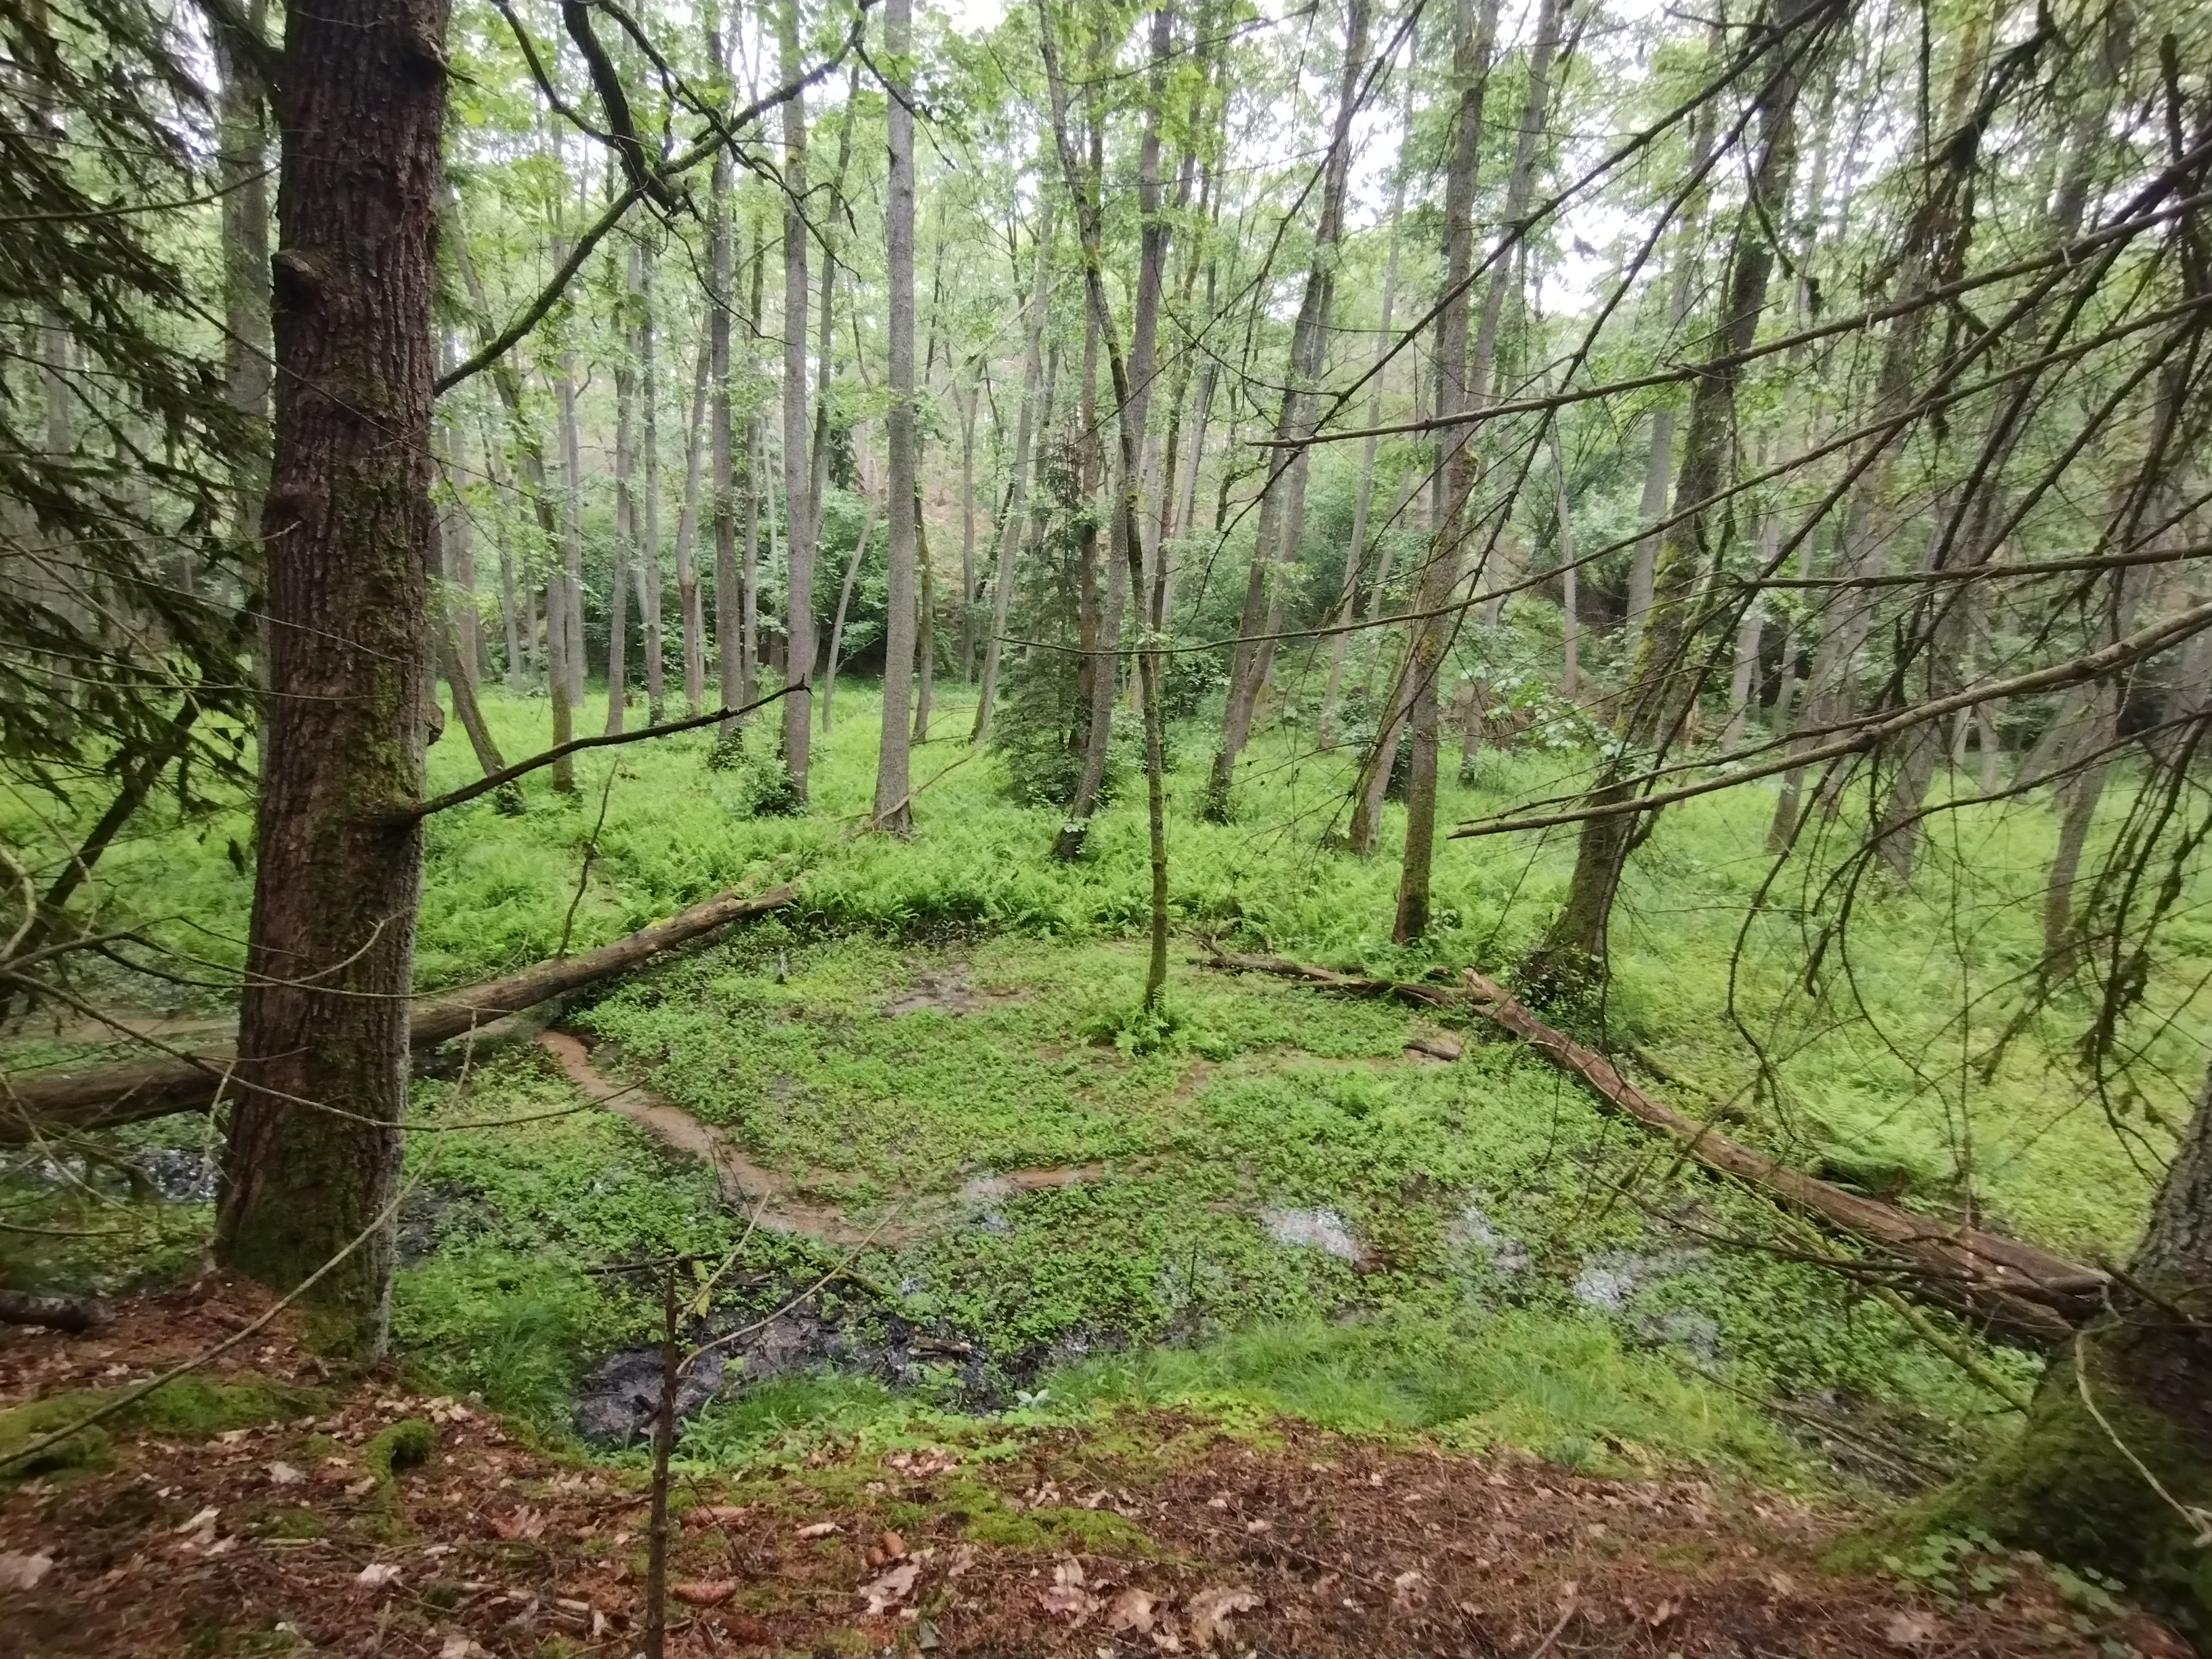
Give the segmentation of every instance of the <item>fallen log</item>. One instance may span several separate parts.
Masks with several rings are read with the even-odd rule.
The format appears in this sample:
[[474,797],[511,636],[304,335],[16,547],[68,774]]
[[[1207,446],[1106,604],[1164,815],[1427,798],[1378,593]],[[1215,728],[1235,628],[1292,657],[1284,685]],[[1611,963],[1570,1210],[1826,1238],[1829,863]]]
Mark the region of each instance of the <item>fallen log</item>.
[[1903,1263],[1911,1270],[1900,1286],[2014,1340],[2042,1346],[2063,1339],[2101,1306],[2108,1276],[2020,1241],[1905,1211],[1796,1170],[1668,1106],[1623,1077],[1606,1057],[1540,1020],[1502,987],[1471,969],[1462,972],[1462,989],[1352,975],[1279,958],[1214,952],[1213,964],[1230,970],[1270,972],[1356,995],[1386,996],[1432,1008],[1468,1010],[1522,1039],[1555,1066],[1577,1077],[1607,1105],[1673,1140],[1702,1166],[1741,1182]]
[[[739,921],[765,914],[791,902],[794,889],[786,884],[751,896],[725,892],[611,943],[572,955],[543,960],[517,973],[426,999],[415,1007],[410,1022],[410,1044],[418,1063],[441,1045],[556,997],[570,994],[634,968],[659,953]],[[0,1090],[0,1145],[23,1145],[46,1132],[77,1132],[210,1108],[235,1066],[234,1044],[185,1054],[78,1071],[46,1070],[9,1079]]]

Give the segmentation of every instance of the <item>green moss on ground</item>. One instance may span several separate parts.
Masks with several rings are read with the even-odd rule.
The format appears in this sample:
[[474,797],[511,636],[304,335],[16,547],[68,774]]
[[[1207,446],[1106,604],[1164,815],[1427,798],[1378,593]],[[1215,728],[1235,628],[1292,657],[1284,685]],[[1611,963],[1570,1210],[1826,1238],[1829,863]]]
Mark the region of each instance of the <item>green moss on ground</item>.
[[103,1460],[117,1433],[146,1433],[174,1439],[206,1438],[223,1431],[297,1418],[328,1409],[331,1397],[324,1391],[247,1373],[216,1380],[188,1374],[164,1384],[96,1424],[21,1462],[4,1460],[44,1437],[65,1429],[128,1395],[129,1389],[73,1390],[46,1396],[0,1412],[0,1474],[12,1479],[64,1468],[94,1466]]
[[[2212,1631],[2212,1553],[2203,1534],[2212,1525],[2212,1467],[2165,1415],[2131,1397],[2093,1364],[2090,1393],[2096,1412],[2085,1406],[2076,1371],[2080,1346],[2057,1358],[2017,1436],[1956,1483],[1838,1548],[1838,1565],[1863,1566],[1931,1538],[1982,1536],[2066,1564],[2110,1574],[2138,1596],[2191,1619],[2199,1632]],[[2194,1522],[2175,1507],[2196,1510]]]

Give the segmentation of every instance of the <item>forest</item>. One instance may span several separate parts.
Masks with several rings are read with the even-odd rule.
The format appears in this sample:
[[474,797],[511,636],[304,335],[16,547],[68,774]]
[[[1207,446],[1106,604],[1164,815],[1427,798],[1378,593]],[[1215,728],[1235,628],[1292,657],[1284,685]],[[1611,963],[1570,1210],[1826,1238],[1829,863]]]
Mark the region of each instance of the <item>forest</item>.
[[2179,1656],[2212,1651],[2212,12],[2137,0],[0,0],[0,1656],[1444,1655]]

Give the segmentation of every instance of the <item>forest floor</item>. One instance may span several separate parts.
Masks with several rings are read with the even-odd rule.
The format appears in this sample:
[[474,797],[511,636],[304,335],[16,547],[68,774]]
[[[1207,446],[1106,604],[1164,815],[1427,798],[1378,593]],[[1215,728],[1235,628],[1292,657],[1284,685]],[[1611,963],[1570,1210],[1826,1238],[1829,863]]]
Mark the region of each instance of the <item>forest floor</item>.
[[[2166,1629],[2032,1563],[1959,1549],[1919,1575],[1831,1571],[1821,1551],[1867,1516],[1854,1507],[1706,1477],[1605,1478],[1516,1454],[1453,1452],[1411,1437],[1348,1437],[1285,1419],[1130,1407],[1076,1424],[823,1443],[803,1458],[678,1479],[669,1569],[671,1654],[1653,1654],[2185,1656]],[[413,1393],[390,1375],[335,1381],[283,1316],[205,1371],[194,1408],[118,1419],[95,1446],[84,1437],[0,1497],[0,1655],[108,1656],[300,1653],[408,1656],[629,1654],[642,1633],[649,1503],[646,1473],[539,1449],[485,1410]],[[21,1401],[46,1399],[45,1430],[245,1325],[265,1304],[251,1288],[206,1279],[132,1300],[95,1334],[0,1333],[0,1449],[26,1429]]]
[[[682,1531],[677,1651],[1174,1651],[1912,1654],[2178,1651],[2111,1586],[1949,1536],[1900,1546],[1858,1577],[1823,1571],[1825,1547],[2003,1444],[2038,1361],[1810,1262],[1837,1249],[1754,1193],[1706,1176],[1488,1026],[1207,966],[1203,939],[1408,977],[1465,963],[1508,969],[1564,877],[1561,846],[1456,842],[1438,869],[1439,924],[1417,951],[1386,940],[1395,863],[1332,853],[1302,814],[1334,798],[1340,758],[1264,750],[1236,824],[1199,823],[1190,744],[1171,823],[1177,940],[1164,1017],[1136,1007],[1146,866],[1139,815],[1117,805],[1073,864],[1046,858],[1057,815],[1010,800],[998,761],[951,743],[922,751],[914,841],[851,834],[870,797],[873,713],[857,691],[818,757],[810,816],[755,814],[756,766],[709,767],[704,738],[657,740],[586,773],[580,803],[534,784],[523,817],[476,807],[430,825],[418,975],[427,990],[607,939],[720,889],[797,881],[792,908],[661,962],[414,1088],[389,1371],[341,1384],[297,1350],[283,1321],[228,1359],[325,1395],[163,1389],[89,1467],[47,1472],[0,1495],[0,1555],[53,1558],[34,1589],[0,1592],[0,1652],[201,1654],[317,1649],[367,1655],[634,1651],[643,1455],[669,1273],[694,1367],[677,1453]],[[1969,817],[1928,855],[1956,880],[1863,901],[1841,988],[1793,1001],[1809,910],[1781,907],[1736,935],[1765,859],[1759,813],[1706,804],[1670,817],[1624,896],[1614,994],[1590,1037],[1668,1098],[1781,1158],[1938,1216],[1961,1215],[2080,1256],[2125,1252],[2192,1039],[2212,927],[2160,988],[2135,1095],[2103,1114],[2068,1066],[2064,1010],[2025,1024],[1986,1074],[1966,1060],[2006,1024],[2004,989],[2032,957],[2040,826]],[[59,1147],[0,1165],[4,1282],[112,1297],[120,1317],[93,1336],[0,1335],[0,1401],[122,1384],[236,1328],[252,1299],[230,1287],[191,1297],[215,1193],[211,1127],[182,1117],[117,1136],[137,1176]],[[221,968],[249,897],[222,816],[149,830],[102,865],[114,913]],[[87,1000],[188,1039],[222,1032],[223,994],[117,972]],[[1447,807],[1469,816],[1567,775],[1573,756],[1489,755]],[[0,1054],[10,1071],[98,1052],[83,1021],[21,1028]],[[435,1418],[435,1457],[386,1481],[365,1463],[381,1428]],[[527,750],[543,706],[489,698],[511,752]],[[463,781],[467,754],[443,744],[433,783]],[[67,1420],[68,1401],[14,1419],[16,1434]]]

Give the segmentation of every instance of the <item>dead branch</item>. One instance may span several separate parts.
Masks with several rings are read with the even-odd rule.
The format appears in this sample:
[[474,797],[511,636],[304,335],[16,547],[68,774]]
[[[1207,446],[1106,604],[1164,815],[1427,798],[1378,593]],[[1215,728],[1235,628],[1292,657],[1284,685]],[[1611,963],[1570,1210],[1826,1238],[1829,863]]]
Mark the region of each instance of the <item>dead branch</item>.
[[[410,1024],[410,1042],[419,1062],[440,1045],[508,1016],[628,971],[658,954],[735,922],[761,915],[790,902],[795,890],[787,884],[756,896],[719,895],[621,939],[574,956],[548,958],[512,975],[455,991],[416,1006]],[[44,1072],[9,1079],[0,1103],[0,1145],[21,1145],[52,1130],[81,1130],[209,1109],[236,1061],[232,1049],[226,1048],[78,1072]],[[241,1073],[231,1078],[234,1087],[252,1086]]]
[[1606,1057],[1541,1021],[1503,988],[1471,969],[1464,970],[1459,994],[1440,986],[1348,975],[1276,957],[1214,952],[1213,965],[1231,970],[1275,973],[1358,996],[1388,996],[1432,1008],[1466,1009],[1522,1038],[1556,1066],[1577,1077],[1607,1104],[1675,1142],[1698,1163],[1905,1261],[1916,1270],[1901,1287],[2014,1339],[2038,1346],[2061,1340],[2101,1305],[2109,1276],[2027,1243],[1899,1209],[1797,1171],[1666,1105],[1625,1079]]

